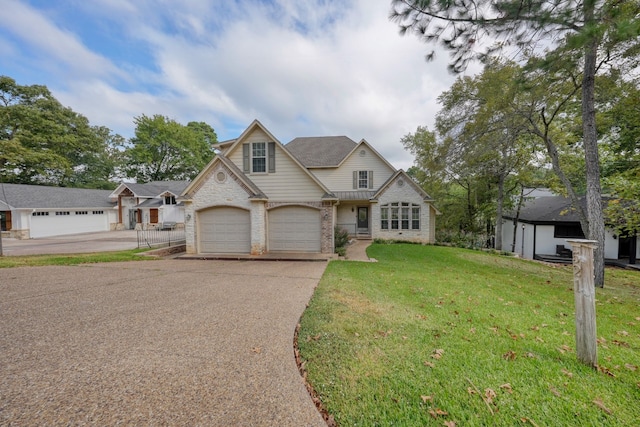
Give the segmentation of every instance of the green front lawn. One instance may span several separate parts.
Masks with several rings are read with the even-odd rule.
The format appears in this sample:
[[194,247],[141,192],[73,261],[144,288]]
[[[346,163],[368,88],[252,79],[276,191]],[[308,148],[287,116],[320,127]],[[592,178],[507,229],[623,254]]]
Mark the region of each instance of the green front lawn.
[[93,263],[152,260],[158,258],[141,256],[148,249],[135,249],[131,250],[108,252],[72,254],[41,255],[23,256],[6,256],[0,257],[0,268],[41,266],[50,265],[72,265]]
[[575,353],[574,299],[571,267],[552,267],[532,262],[474,251],[432,246],[374,244],[367,251],[378,263],[331,261],[301,321],[298,343],[308,378],[326,408],[340,426],[493,426],[529,425],[534,426],[638,426],[640,414],[640,272],[607,269],[606,288],[597,290],[598,355],[600,370],[596,371],[578,362]]

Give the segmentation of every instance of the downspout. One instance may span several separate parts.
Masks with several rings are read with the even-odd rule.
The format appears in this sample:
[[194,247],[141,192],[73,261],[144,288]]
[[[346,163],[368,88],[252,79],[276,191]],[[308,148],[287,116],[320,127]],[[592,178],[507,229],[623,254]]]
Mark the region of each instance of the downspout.
[[537,224],[534,224],[533,237],[533,249],[532,260],[535,260],[536,254],[537,235]]

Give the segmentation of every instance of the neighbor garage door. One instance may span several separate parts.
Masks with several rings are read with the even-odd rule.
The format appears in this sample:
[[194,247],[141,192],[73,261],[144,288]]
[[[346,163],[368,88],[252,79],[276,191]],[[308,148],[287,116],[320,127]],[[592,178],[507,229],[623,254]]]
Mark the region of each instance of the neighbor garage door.
[[30,237],[35,238],[91,232],[109,231],[109,227],[107,212],[103,210],[97,211],[87,211],[61,211],[39,212],[42,214],[46,213],[48,215],[32,215],[30,226]]
[[312,252],[321,252],[321,226],[320,211],[316,209],[299,206],[288,206],[274,209],[268,212],[269,241],[269,251]]
[[198,218],[200,250],[201,253],[250,253],[250,215],[249,211],[242,209],[230,207],[218,207],[202,211],[198,214]]

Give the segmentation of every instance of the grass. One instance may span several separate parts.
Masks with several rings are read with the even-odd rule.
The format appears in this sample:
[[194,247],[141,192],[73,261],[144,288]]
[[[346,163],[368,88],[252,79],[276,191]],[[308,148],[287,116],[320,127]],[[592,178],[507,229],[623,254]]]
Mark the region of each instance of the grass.
[[140,256],[147,249],[135,249],[132,250],[108,252],[55,255],[45,255],[0,257],[0,268],[41,266],[50,265],[73,265],[89,263],[99,263],[110,262],[131,261],[152,260],[156,258]]
[[637,425],[640,413],[640,273],[626,270],[606,270],[606,289],[598,289],[596,295],[599,371],[577,362],[575,351],[575,327],[571,267],[553,267],[498,255],[460,249],[430,246],[373,244],[367,252],[379,263],[331,262],[302,318],[298,340],[301,356],[311,384],[326,408],[340,426],[493,426],[531,425],[536,426],[620,426]]

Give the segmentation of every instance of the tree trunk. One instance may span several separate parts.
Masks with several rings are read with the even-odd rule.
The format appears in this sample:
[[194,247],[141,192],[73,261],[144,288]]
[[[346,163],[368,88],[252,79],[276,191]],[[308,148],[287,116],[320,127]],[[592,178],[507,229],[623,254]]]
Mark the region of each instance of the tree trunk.
[[517,226],[519,219],[521,209],[524,202],[524,185],[523,187],[522,185],[520,194],[516,211],[516,215],[513,224],[513,237],[511,247],[511,252],[516,253],[515,249],[517,236]]
[[[604,287],[604,253],[605,231],[600,179],[600,170],[595,111],[595,81],[598,39],[594,35],[585,48],[584,65],[582,88],[582,105],[583,139],[585,152],[586,172],[586,192],[587,212],[589,225],[588,238],[597,241],[598,245],[594,253],[594,285],[600,287]],[[584,1],[585,26],[591,25],[594,21],[594,1]]]

